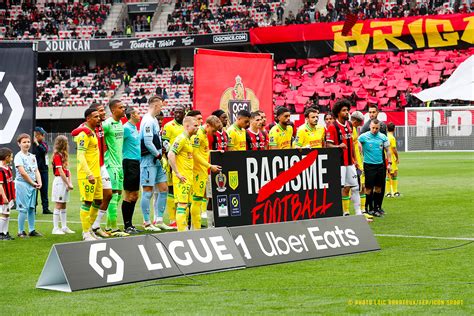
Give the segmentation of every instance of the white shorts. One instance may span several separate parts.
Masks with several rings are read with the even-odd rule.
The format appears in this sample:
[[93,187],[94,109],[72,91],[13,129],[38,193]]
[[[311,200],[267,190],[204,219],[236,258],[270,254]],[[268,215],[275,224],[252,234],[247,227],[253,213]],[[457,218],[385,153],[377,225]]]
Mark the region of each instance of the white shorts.
[[357,187],[358,185],[357,172],[355,166],[356,165],[350,165],[348,166],[341,166],[341,186],[344,187]]
[[60,176],[55,176],[55,177],[52,184],[52,201],[58,203],[65,203],[69,202],[69,191],[67,190],[67,186],[61,178]]
[[6,205],[0,205],[0,214],[5,215],[9,215],[10,213],[10,208],[8,204],[4,204]]
[[212,194],[211,179],[211,175],[208,175],[208,180],[206,186],[206,197],[208,198],[212,198]]
[[102,180],[103,190],[110,189],[110,190],[112,189],[112,185],[109,174],[104,164],[102,167],[101,165],[101,176]]

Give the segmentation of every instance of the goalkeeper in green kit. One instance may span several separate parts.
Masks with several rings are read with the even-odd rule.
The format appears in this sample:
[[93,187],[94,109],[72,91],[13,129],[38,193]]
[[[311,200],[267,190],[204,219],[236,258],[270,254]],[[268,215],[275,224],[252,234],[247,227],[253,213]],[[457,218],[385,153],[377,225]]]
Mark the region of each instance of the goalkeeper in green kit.
[[102,125],[104,132],[104,136],[107,147],[104,157],[104,163],[109,174],[112,186],[112,196],[107,211],[107,230],[113,237],[120,237],[129,236],[129,234],[123,232],[118,228],[117,221],[117,211],[123,188],[123,179],[124,179],[122,162],[123,160],[123,156],[122,151],[123,147],[124,129],[121,120],[125,113],[125,108],[120,100],[111,100],[109,105],[112,116],[105,120]]

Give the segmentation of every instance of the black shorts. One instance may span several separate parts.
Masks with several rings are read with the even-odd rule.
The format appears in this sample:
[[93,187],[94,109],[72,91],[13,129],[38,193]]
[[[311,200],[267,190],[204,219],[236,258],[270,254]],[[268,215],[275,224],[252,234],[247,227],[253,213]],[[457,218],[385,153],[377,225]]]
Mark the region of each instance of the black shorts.
[[140,188],[140,161],[136,160],[124,159],[123,162],[123,171],[124,177],[123,186],[124,190],[129,191],[138,191]]
[[370,164],[364,163],[365,183],[365,188],[383,187],[383,186],[385,182],[386,173],[386,169],[384,164]]

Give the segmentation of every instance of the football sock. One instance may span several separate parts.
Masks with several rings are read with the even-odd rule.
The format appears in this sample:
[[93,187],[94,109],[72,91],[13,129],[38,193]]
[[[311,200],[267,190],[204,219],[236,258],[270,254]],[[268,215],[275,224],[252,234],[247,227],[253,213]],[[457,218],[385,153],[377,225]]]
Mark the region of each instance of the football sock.
[[361,203],[360,194],[358,190],[352,190],[351,198],[355,212],[356,215],[361,215],[362,213],[362,212],[360,208]]
[[366,199],[366,194],[360,194],[360,204],[362,208],[362,211],[365,211]]
[[386,181],[385,185],[386,191],[387,194],[392,193],[391,186],[391,181],[390,177],[386,177]]
[[6,234],[7,230],[8,231],[6,227],[8,223],[8,218],[4,217],[0,217],[0,233]]
[[53,229],[55,230],[59,229],[60,214],[60,210],[55,208],[53,212]]
[[90,221],[90,216],[89,214],[90,206],[86,205],[82,205],[81,208],[80,212],[80,216],[82,227],[83,232],[88,232],[91,226]]
[[201,197],[199,197],[193,196],[190,213],[191,215],[191,220],[194,230],[197,230],[201,229],[201,211],[202,201]]
[[132,203],[124,200],[122,203],[122,214],[124,223],[124,227],[125,229],[132,226],[131,221],[131,213]]
[[345,213],[349,213],[350,201],[350,197],[348,196],[342,196],[342,204],[343,212]]
[[170,222],[176,221],[176,205],[174,199],[174,195],[170,193],[167,194],[167,199],[166,208],[168,212]]
[[366,211],[372,211],[374,210],[373,205],[373,192],[371,193],[367,193],[366,196]]
[[60,212],[60,219],[62,227],[63,228],[67,227],[67,210],[65,209],[61,209]]
[[113,193],[112,197],[107,210],[107,222],[111,225],[108,227],[114,230],[118,229],[117,222],[117,210],[119,202],[122,196],[117,193]]
[[176,224],[177,222],[178,231],[185,231],[187,228],[187,220],[186,207],[185,207],[178,205],[177,209],[176,210]]
[[399,192],[398,189],[398,176],[396,176],[392,178],[392,184],[393,192]]
[[162,219],[167,205],[168,193],[166,192],[155,192],[154,195],[154,218],[156,222],[160,217],[162,221]]
[[35,230],[35,209],[33,208],[29,208],[28,211],[28,220],[29,232],[31,232]]
[[381,205],[383,197],[383,193],[381,192],[378,193],[376,192],[373,193],[373,198],[374,208],[375,210],[379,210],[381,209]]
[[24,231],[25,229],[24,230],[25,225],[25,221],[27,216],[26,210],[19,210],[18,221],[18,232],[20,233]]
[[94,224],[98,216],[99,210],[99,206],[94,203],[92,203],[92,204],[89,211],[89,220],[91,227]]
[[100,227],[102,221],[102,218],[106,215],[107,211],[105,210],[99,210],[97,217],[94,222],[92,226],[93,229],[101,228]]
[[150,223],[150,201],[152,197],[153,193],[154,192],[147,192],[145,191],[142,193],[141,206],[144,222],[148,224]]

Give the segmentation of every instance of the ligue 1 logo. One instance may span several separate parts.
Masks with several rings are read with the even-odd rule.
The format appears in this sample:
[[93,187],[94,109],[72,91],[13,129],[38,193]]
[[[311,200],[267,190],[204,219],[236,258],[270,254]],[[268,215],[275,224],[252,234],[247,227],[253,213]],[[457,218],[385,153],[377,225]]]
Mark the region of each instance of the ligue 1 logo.
[[226,191],[226,185],[227,179],[225,175],[221,171],[220,173],[216,175],[215,179],[217,186],[217,190],[218,192],[222,192]]
[[[0,131],[0,144],[7,144],[11,142],[19,126],[25,111],[19,94],[15,88],[12,83],[7,80],[8,84],[3,94],[7,102],[6,104],[0,103],[0,121],[4,127]],[[0,72],[0,82],[1,84],[6,74],[5,72]],[[7,106],[11,109],[11,113],[3,113]]]
[[241,77],[238,74],[235,78],[235,83],[234,87],[227,88],[224,92],[221,97],[220,104],[220,108],[229,114],[229,119],[232,124],[237,120],[237,113],[242,110],[250,111],[259,109],[259,101],[253,90],[249,88],[245,88]]
[[[107,243],[97,243],[91,245],[89,253],[89,265],[96,271],[99,276],[103,278],[106,276],[106,282],[109,283],[119,282],[123,280],[124,270],[124,262],[122,258],[111,248],[109,248],[109,256],[103,256],[99,262],[98,258],[98,254],[106,251],[107,247]],[[108,274],[106,275],[104,269],[111,269],[113,266],[113,261],[115,262],[116,268],[114,273]]]

